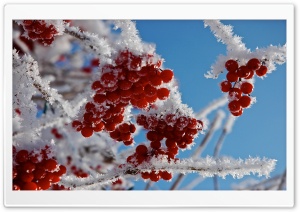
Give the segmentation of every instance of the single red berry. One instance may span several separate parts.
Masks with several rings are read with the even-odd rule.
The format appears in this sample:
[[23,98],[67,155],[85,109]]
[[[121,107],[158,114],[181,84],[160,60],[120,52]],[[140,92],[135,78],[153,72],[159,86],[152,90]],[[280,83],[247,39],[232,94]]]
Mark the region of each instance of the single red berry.
[[116,124],[112,122],[107,122],[105,125],[105,129],[108,131],[114,131],[116,128]]
[[251,79],[253,77],[254,73],[254,71],[252,70],[250,70],[249,74],[246,78],[245,76],[245,79]]
[[34,171],[36,167],[35,164],[29,161],[25,161],[27,162],[24,162],[24,164],[22,164],[22,170],[27,173],[30,173]]
[[107,100],[108,100],[113,103],[115,103],[119,101],[120,97],[118,90],[111,92],[107,92],[106,94]]
[[223,81],[222,83],[221,81],[220,87],[223,92],[228,92],[232,87],[231,83],[228,81]]
[[39,190],[48,190],[46,189],[50,188],[51,184],[49,180],[45,179],[42,179],[37,182],[37,186]]
[[155,131],[151,131],[147,132],[147,135],[146,136],[149,141],[157,141],[158,139],[158,133]]
[[89,137],[93,135],[93,129],[90,127],[83,127],[81,130],[81,134],[85,137]]
[[162,84],[162,78],[161,77],[157,75],[154,75],[149,78],[149,82],[151,85],[156,87]]
[[157,99],[157,95],[156,94],[152,96],[147,96],[147,94],[145,98],[149,104],[154,103],[155,103]]
[[182,129],[186,127],[189,123],[189,119],[187,117],[183,116],[182,116],[178,118],[176,123],[176,127],[179,129]]
[[251,69],[246,66],[240,66],[237,71],[237,73],[238,77],[243,78],[247,78],[251,73],[250,74],[251,70]]
[[238,69],[238,65],[237,61],[230,59],[231,60],[227,60],[225,64],[225,68],[230,72],[234,72]]
[[24,182],[31,182],[34,178],[34,177],[33,173],[23,173],[20,175],[20,179]]
[[238,100],[240,104],[243,108],[247,108],[251,103],[251,98],[248,96],[243,96]]
[[156,94],[157,93],[157,89],[149,84],[145,86],[144,91],[146,96],[152,96]]
[[169,97],[170,93],[170,91],[166,88],[161,88],[157,90],[157,97],[161,100],[165,100]]
[[141,172],[141,177],[146,180],[147,179],[151,178],[150,177],[150,173],[146,172]]
[[95,67],[98,67],[100,65],[100,61],[99,58],[95,58],[91,60],[91,65]]
[[22,190],[37,190],[37,184],[33,182],[29,182],[25,183],[22,187]]
[[171,81],[173,77],[174,76],[173,71],[172,71],[168,69],[164,70],[163,70],[160,75],[160,76],[164,83],[167,83]]
[[253,58],[248,61],[246,66],[252,70],[254,70],[254,71],[258,69],[260,66],[261,65],[260,60],[257,59],[257,58]]
[[237,101],[240,97],[241,99],[242,93],[242,91],[238,88],[232,88],[229,92],[229,96],[230,100],[234,100],[237,99]]
[[103,88],[103,86],[102,86],[100,81],[94,81],[91,86],[91,87],[93,90],[97,90]]
[[154,141],[150,143],[150,146],[154,149],[158,149],[162,146],[161,145],[160,141]]
[[49,159],[45,161],[44,166],[46,170],[50,171],[54,171],[57,167],[58,165],[56,160],[52,159]]
[[231,111],[231,114],[234,116],[241,116],[243,112],[242,108],[241,110],[234,112]]
[[113,87],[117,82],[117,77],[111,72],[107,73],[104,73],[101,77],[101,83],[106,87]]
[[243,82],[240,88],[243,93],[246,94],[250,94],[253,90],[253,85],[251,83],[247,82]]
[[66,173],[67,170],[65,166],[61,165],[59,167],[58,175],[60,175],[60,176]]
[[105,126],[103,122],[99,122],[101,123],[96,124],[94,128],[93,126],[93,131],[97,132],[101,132],[104,128]]
[[132,87],[133,83],[127,80],[122,80],[118,82],[118,85],[121,90],[128,90]]
[[104,103],[102,102],[106,101],[107,97],[105,95],[101,94],[96,94],[93,98],[94,102],[98,103],[99,104]]
[[137,102],[137,105],[136,106],[141,109],[144,109],[148,107],[148,100],[147,102],[146,98],[141,98],[143,99],[139,99]]
[[37,169],[33,171],[34,179],[37,180],[38,180],[45,177],[46,173],[45,169],[44,168],[41,168]]
[[172,139],[168,139],[170,138],[166,139],[165,143],[168,148],[173,148],[177,147],[177,146],[176,142]]
[[118,127],[120,132],[122,133],[126,133],[130,131],[130,125],[128,123],[124,123],[122,124]]
[[137,124],[143,126],[145,123],[146,125],[146,116],[141,114],[137,116],[136,120]]
[[156,182],[160,180],[161,176],[157,173],[154,171],[153,170],[150,174],[150,180],[154,182]]
[[127,80],[133,83],[137,82],[140,78],[140,77],[137,73],[136,71],[129,71],[127,74]]
[[236,112],[240,110],[241,110],[241,106],[239,102],[236,100],[232,100],[234,101],[229,102],[228,107],[231,112]]
[[262,65],[257,71],[256,69],[256,75],[260,77],[264,76],[267,72],[268,70],[266,66]]
[[226,76],[226,79],[230,82],[236,82],[238,79],[238,74],[237,76],[236,72],[228,72]]
[[167,181],[171,180],[172,178],[172,174],[166,171],[162,171],[160,174],[161,178]]
[[82,123],[78,120],[74,120],[72,123],[72,127],[74,128],[78,128],[77,127],[82,125]]
[[16,162],[18,163],[22,163],[28,160],[28,155],[29,155],[27,150],[20,150],[16,155]]
[[128,131],[128,133],[121,133],[120,138],[121,139],[123,140],[121,141],[130,141],[131,139],[131,135]]
[[133,144],[134,142],[132,138],[130,140],[126,141],[123,142],[125,146],[129,146]]
[[146,155],[148,151],[148,148],[144,145],[141,144],[137,146],[136,149],[136,153],[139,155]]
[[119,139],[121,134],[119,130],[117,129],[111,132],[110,133],[110,137],[115,140],[118,140]]
[[134,124],[130,124],[130,133],[134,133],[136,130],[136,128]]

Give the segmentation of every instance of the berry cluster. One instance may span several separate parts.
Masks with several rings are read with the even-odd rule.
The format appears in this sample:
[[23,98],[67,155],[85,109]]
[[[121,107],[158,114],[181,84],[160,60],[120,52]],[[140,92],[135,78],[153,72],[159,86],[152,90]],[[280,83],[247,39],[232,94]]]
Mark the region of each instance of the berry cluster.
[[172,151],[179,148],[183,149],[187,148],[188,145],[192,144],[194,139],[197,135],[200,130],[204,127],[202,121],[196,119],[191,117],[181,115],[177,115],[169,113],[164,116],[164,118],[158,117],[155,115],[146,116],[141,114],[136,117],[137,124],[143,126],[146,130],[150,130],[147,133],[147,139],[151,142],[150,145],[153,149],[159,149],[161,146],[161,141],[166,137],[165,144],[169,151],[173,152]]
[[[164,118],[154,115],[146,116],[142,114],[138,115],[136,120],[138,125],[143,126],[146,130],[150,130],[147,133],[147,138],[150,142],[150,146],[149,148],[144,145],[138,145],[136,148],[135,153],[131,155],[127,158],[127,162],[133,165],[133,166],[137,166],[145,162],[147,163],[154,157],[167,157],[168,161],[177,159],[175,157],[178,153],[179,148],[183,149],[187,148],[188,145],[192,144],[194,139],[198,133],[199,130],[202,130],[203,124],[201,121],[191,117],[172,114],[167,114]],[[149,179],[152,181],[156,182],[160,179],[169,180],[172,178],[172,174],[166,171],[161,171],[157,172],[153,170],[154,171],[148,172],[142,172],[141,175],[143,179]],[[163,148],[161,142],[165,137],[165,144],[166,148]]]
[[[81,133],[84,137],[88,137],[92,136],[93,132],[99,132],[106,129],[115,140],[122,141],[127,145],[129,145],[133,142],[130,135],[136,130],[132,123],[124,123],[124,115],[125,107],[130,104],[139,109],[146,109],[157,100],[164,100],[168,98],[170,92],[166,87],[161,87],[163,83],[169,83],[173,77],[173,72],[170,70],[159,70],[160,62],[153,64],[149,55],[143,56],[137,56],[128,51],[124,51],[119,54],[115,60],[115,65],[106,65],[102,67],[102,74],[99,80],[93,82],[91,86],[96,92],[92,100],[85,105],[85,112],[83,116],[83,121],[76,120],[71,124],[77,131],[81,131]],[[147,60],[146,64],[142,63]]]
[[73,174],[80,178],[87,178],[88,176],[88,174],[81,169],[76,167],[77,166],[72,165],[74,166],[71,166],[71,170]]
[[54,25],[48,24],[46,24],[46,22],[42,20],[24,20],[22,23],[24,29],[28,36],[31,40],[38,40],[43,44],[46,46],[51,45],[54,40],[54,38],[58,33],[58,32]]
[[[128,163],[136,167],[137,166],[145,162],[148,164],[152,157],[166,156],[169,161],[172,160],[176,160],[175,156],[178,152],[178,148],[173,148],[170,152],[170,148],[166,151],[161,148],[154,149],[152,148],[147,148],[145,145],[141,144],[136,147],[135,153],[127,157],[127,163]],[[156,182],[161,179],[168,180],[172,179],[172,174],[168,172],[164,171],[156,172],[154,170],[149,173],[150,172],[141,172],[141,177],[144,179],[149,179],[152,181]]]
[[58,164],[56,160],[48,157],[49,146],[44,147],[39,153],[33,152],[35,151],[29,152],[26,150],[16,151],[15,147],[13,150],[14,161],[13,172],[13,190],[45,190],[49,189],[51,185],[59,182],[62,175],[66,173],[66,167]]
[[248,61],[246,65],[239,66],[237,61],[231,59],[225,62],[225,67],[228,72],[226,76],[227,80],[220,82],[220,89],[224,92],[228,92],[229,102],[228,107],[233,116],[238,116],[242,115],[244,108],[248,108],[251,103],[250,93],[251,94],[253,90],[253,84],[247,80],[253,79],[254,74],[260,77],[264,76],[267,72],[267,67],[261,64],[260,60],[256,58],[253,58]]

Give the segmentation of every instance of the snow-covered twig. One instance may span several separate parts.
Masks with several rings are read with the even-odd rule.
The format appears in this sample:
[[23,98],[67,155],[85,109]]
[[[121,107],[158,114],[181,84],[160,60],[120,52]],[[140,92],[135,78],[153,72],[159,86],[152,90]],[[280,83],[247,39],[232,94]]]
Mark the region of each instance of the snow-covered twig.
[[211,70],[205,74],[205,78],[214,78],[214,79],[218,78],[218,75],[223,72],[225,62],[230,59],[237,59],[240,65],[244,65],[249,59],[253,58],[257,58],[263,61],[265,65],[266,65],[268,69],[268,74],[275,70],[275,64],[281,64],[285,63],[286,59],[286,45],[282,46],[274,46],[270,45],[269,47],[265,48],[258,48],[254,51],[250,51],[250,49],[247,49],[245,45],[242,41],[241,37],[234,35],[232,31],[233,27],[229,25],[224,25],[218,20],[205,20],[204,23],[205,27],[209,26],[211,31],[212,31],[219,42],[221,42],[227,46],[227,56],[220,55],[215,63],[211,66]]
[[152,158],[150,163],[146,163],[142,164],[137,167],[132,167],[131,165],[127,164],[123,166],[104,175],[100,175],[95,178],[91,176],[85,179],[81,179],[69,177],[64,177],[61,182],[66,186],[79,190],[110,183],[116,180],[121,176],[138,176],[141,172],[154,170],[159,171],[164,171],[162,170],[170,171],[174,173],[197,173],[204,177],[212,177],[215,175],[225,178],[227,175],[231,175],[235,178],[241,178],[246,175],[251,175],[249,174],[254,173],[260,176],[264,176],[269,177],[270,172],[274,169],[276,164],[276,160],[270,159],[265,158],[261,159],[257,157],[255,158],[250,158],[243,160],[240,159],[236,160],[231,158],[225,157],[221,159],[216,159],[208,156],[208,157],[196,160],[188,159],[182,159],[177,161],[169,162],[167,158]]

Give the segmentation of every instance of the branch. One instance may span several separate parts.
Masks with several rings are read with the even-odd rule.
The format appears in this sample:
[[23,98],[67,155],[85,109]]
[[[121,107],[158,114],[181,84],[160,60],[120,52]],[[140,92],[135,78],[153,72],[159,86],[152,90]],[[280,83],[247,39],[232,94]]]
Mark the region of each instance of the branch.
[[246,175],[250,175],[251,173],[256,174],[259,176],[263,176],[269,177],[270,172],[274,169],[276,164],[276,160],[272,159],[262,158],[264,159],[256,158],[249,158],[244,160],[244,161],[240,159],[236,160],[231,158],[225,157],[221,159],[215,159],[211,157],[207,157],[198,160],[186,159],[175,161],[168,162],[168,158],[152,158],[149,163],[144,163],[136,167],[126,164],[123,166],[104,175],[100,175],[95,178],[91,177],[85,179],[81,179],[69,177],[64,177],[61,182],[66,186],[71,187],[77,190],[87,189],[89,187],[98,186],[104,184],[110,183],[116,180],[121,176],[135,176],[139,177],[140,172],[153,171],[151,170],[160,171],[168,171],[180,173],[197,173],[205,177],[212,177],[215,175],[219,176],[223,178],[228,175],[232,175],[233,178],[241,178]]

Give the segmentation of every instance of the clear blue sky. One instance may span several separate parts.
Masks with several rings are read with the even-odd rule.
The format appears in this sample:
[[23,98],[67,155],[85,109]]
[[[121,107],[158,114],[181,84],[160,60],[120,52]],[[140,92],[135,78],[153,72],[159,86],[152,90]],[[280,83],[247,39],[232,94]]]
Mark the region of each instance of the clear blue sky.
[[[182,94],[182,100],[197,112],[204,108],[207,104],[222,95],[218,85],[225,78],[225,74],[221,75],[217,80],[207,79],[203,76],[215,61],[219,54],[226,54],[226,47],[222,43],[218,43],[208,28],[204,28],[203,21],[162,21],[138,20],[136,23],[142,40],[156,44],[157,53],[161,55],[165,60],[164,67],[173,69],[180,86],[179,89]],[[263,80],[258,78],[256,80],[253,96],[257,97],[257,103],[252,106],[252,108],[245,110],[243,115],[236,121],[232,132],[225,139],[223,147],[220,154],[244,159],[250,156],[256,156],[277,159],[276,169],[270,174],[273,176],[281,173],[285,170],[286,164],[286,64],[278,66],[276,71]],[[284,45],[286,42],[286,22],[281,20],[271,21],[248,20],[234,21],[223,21],[221,22],[234,26],[234,33],[242,37],[247,47],[253,50],[257,47],[266,47],[271,44],[276,45]],[[202,155],[213,155],[214,148],[221,131],[219,130],[214,135]],[[220,189],[231,189],[232,183],[239,183],[241,180],[235,180],[230,175],[225,180],[219,179]],[[213,189],[213,182],[212,178],[208,178],[196,187],[197,190],[209,190]],[[173,182],[169,183],[162,180],[157,183],[160,189],[169,189]],[[135,182],[135,189],[144,189],[145,183],[141,180]],[[198,176],[191,173],[183,182],[181,186],[185,185],[191,180]],[[179,157],[188,157],[193,151],[186,151],[180,153]],[[204,136],[200,135],[196,142],[196,146],[200,143]],[[212,113],[209,117],[212,120],[216,113]],[[222,109],[228,114],[226,106]],[[250,178],[254,178],[253,174]],[[245,177],[244,180],[250,177]]]

